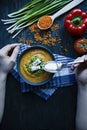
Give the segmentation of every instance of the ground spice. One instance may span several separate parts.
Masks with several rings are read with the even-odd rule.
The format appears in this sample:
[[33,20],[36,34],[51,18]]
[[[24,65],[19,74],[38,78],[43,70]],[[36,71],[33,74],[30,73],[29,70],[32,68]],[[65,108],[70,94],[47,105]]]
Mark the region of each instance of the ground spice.
[[[30,38],[28,39],[23,38],[23,37],[18,39],[19,42],[21,42],[25,43],[29,45],[33,44],[37,44],[38,42],[42,44],[44,44],[50,46],[56,46],[57,43],[61,43],[61,39],[57,31],[55,34],[54,33],[55,30],[56,32],[59,28],[59,24],[54,24],[49,30],[43,31],[42,31],[38,28],[36,23],[34,24],[30,26],[29,26],[28,30],[29,28],[29,34],[28,35]],[[30,37],[34,37],[32,38]]]
[[64,51],[67,52],[68,52],[67,48],[64,48]]
[[40,27],[40,28],[45,29],[49,28],[50,26],[51,28],[52,22],[52,18],[49,16],[44,16],[40,18],[38,23]]
[[[51,29],[53,31],[59,29],[59,24],[56,24],[52,26]],[[58,35],[58,34],[57,33],[57,35]]]
[[19,38],[19,40],[17,41],[25,43],[29,45],[30,45],[34,42],[31,40],[23,38]]

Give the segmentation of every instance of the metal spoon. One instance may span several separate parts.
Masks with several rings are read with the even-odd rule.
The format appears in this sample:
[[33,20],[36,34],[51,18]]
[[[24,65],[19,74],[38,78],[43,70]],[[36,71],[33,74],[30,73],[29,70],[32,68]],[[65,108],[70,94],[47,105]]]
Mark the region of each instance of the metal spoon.
[[76,61],[76,60],[72,62],[65,63],[53,61],[49,61],[45,63],[44,64],[42,68],[43,68],[43,70],[47,71],[45,72],[55,73],[59,71],[63,68],[68,65],[76,64],[77,62],[77,64],[80,63],[84,62],[83,58],[81,61],[81,59],[79,60]]
[[[39,23],[39,22],[42,17],[38,20],[37,25],[39,29],[44,30],[45,30],[51,27],[55,19],[64,13],[68,11],[78,5],[85,0],[74,0],[68,4],[63,8],[61,9],[51,16],[47,16],[50,17],[52,19],[52,23],[48,26],[50,27],[44,28],[42,28]],[[45,21],[46,23],[48,22],[46,21]],[[44,16],[43,15],[43,17],[44,17]]]

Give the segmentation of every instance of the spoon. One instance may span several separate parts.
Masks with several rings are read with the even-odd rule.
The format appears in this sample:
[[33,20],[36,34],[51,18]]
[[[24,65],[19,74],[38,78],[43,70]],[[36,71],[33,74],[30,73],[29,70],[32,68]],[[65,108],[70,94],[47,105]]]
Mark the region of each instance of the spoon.
[[77,63],[81,63],[85,61],[83,59],[81,60],[71,62],[65,63],[60,62],[52,61],[45,62],[42,68],[43,68],[43,70],[47,71],[45,72],[55,73],[59,71],[64,67],[68,65],[76,64]]
[[[48,20],[47,22],[46,18],[44,20],[45,23],[47,24],[48,23],[48,26],[46,27],[41,27],[40,22],[41,18],[43,21],[42,17],[43,19],[45,16],[42,16],[38,21],[37,24],[38,28],[42,30],[45,30],[51,27],[55,19],[64,13],[68,11],[78,5],[85,0],[74,0],[68,4],[64,7],[51,16],[47,16],[45,17],[49,17],[48,18]],[[52,21],[49,23],[48,22],[48,21]]]

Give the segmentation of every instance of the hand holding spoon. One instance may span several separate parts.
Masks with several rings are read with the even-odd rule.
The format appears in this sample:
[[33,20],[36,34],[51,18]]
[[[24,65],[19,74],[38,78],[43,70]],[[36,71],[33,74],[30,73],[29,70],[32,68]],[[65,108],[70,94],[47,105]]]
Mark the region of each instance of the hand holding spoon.
[[72,62],[65,63],[53,61],[49,61],[45,63],[44,62],[43,69],[44,70],[51,73],[55,73],[59,71],[65,66],[74,64],[78,64],[84,62],[84,59],[78,59],[80,60],[76,60]]
[[64,13],[68,11],[78,5],[85,0],[74,0],[68,4],[63,8],[51,16],[44,16],[39,19],[37,23],[37,26],[40,28],[38,29],[45,30],[51,27],[55,19]]

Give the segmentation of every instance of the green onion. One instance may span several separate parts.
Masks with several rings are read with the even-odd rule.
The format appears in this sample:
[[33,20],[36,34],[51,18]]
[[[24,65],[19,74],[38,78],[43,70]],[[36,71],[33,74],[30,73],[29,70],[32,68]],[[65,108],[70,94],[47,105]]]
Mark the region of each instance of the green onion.
[[[40,76],[40,73],[41,75],[44,71],[42,68],[42,67],[44,63],[42,59],[43,58],[38,57],[34,56],[36,57],[32,57],[27,65],[26,63],[25,66],[27,70],[27,72],[28,72],[36,76]],[[33,63],[38,59],[42,62],[38,64],[40,67],[41,68],[32,72],[31,69],[31,68],[33,65]],[[36,64],[36,66],[37,66],[37,65]]]
[[10,14],[8,14],[8,19],[4,20],[3,19],[1,20],[5,23],[3,24],[10,24],[10,26],[6,29],[8,32],[9,33],[14,34],[12,38],[16,37],[17,35],[27,27],[38,21],[39,18],[44,15],[49,15],[59,10],[65,6],[67,4],[73,0],[43,0],[45,1],[41,0],[33,0],[31,1],[24,6],[24,7],[17,11]]

